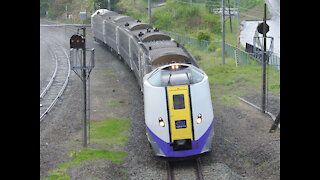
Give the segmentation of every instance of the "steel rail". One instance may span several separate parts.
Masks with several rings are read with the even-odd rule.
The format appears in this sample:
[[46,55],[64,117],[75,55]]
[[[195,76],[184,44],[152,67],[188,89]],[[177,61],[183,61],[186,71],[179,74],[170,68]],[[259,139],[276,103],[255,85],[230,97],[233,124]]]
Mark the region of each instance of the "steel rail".
[[[56,56],[57,55],[53,53],[52,49],[50,49],[50,48],[47,41],[43,39],[42,40],[46,45],[48,48],[51,55],[54,60],[55,58],[55,68],[54,72],[51,77],[49,82],[46,87],[40,95],[40,99],[44,97],[45,94],[48,90],[52,84],[53,81],[56,75],[58,66],[58,60]],[[40,35],[40,39],[42,38]]]
[[[204,180],[202,172],[202,167],[200,157],[199,157],[195,159],[190,160],[192,161],[194,166],[196,170],[196,176],[198,180]],[[167,177],[168,180],[174,180],[174,175],[173,171],[174,167],[171,161],[166,161]]]
[[[49,106],[40,116],[40,121],[41,123],[44,117],[52,108],[56,103],[59,97],[61,96],[65,89],[68,83],[70,75],[70,61],[68,55],[68,54],[64,48],[60,45],[56,43],[53,43],[53,46],[55,46],[58,48],[54,50],[59,50],[63,52],[65,57],[66,57],[68,65],[68,71],[67,76],[64,81],[64,82],[59,92],[51,102]],[[51,50],[54,54],[55,59],[56,57],[56,60],[57,62],[60,57],[58,57],[57,52],[53,52],[55,51],[51,48],[50,47],[50,52]],[[52,85],[53,80],[51,83],[51,84],[47,90],[48,92]],[[42,96],[42,98],[40,100],[44,98]],[[57,83],[59,83],[58,81]]]
[[166,161],[167,176],[167,179],[169,180],[173,180],[172,167],[170,164],[170,162]]
[[197,158],[196,161],[196,165],[197,163],[196,168],[197,172],[197,176],[199,180],[203,180],[202,167],[200,158]]

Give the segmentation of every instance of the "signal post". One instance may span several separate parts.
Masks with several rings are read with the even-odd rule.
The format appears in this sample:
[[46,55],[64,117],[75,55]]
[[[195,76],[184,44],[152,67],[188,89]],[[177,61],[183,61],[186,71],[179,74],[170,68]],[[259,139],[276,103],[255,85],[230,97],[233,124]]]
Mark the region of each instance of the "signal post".
[[[86,49],[86,38],[85,40],[86,28],[84,27],[79,27],[77,31],[77,34],[72,35],[70,39],[70,62],[72,70],[76,73],[83,83],[82,88],[83,86],[83,146],[87,148],[87,142],[88,132],[87,134],[88,129],[87,124],[90,114],[88,110],[89,108],[89,104],[90,100],[89,96],[87,92],[88,87],[87,86],[87,82],[89,78],[91,72],[94,67],[94,48],[90,49]],[[90,51],[91,53],[91,57],[90,61],[86,62],[86,51]],[[79,33],[79,30],[82,30],[82,34]]]

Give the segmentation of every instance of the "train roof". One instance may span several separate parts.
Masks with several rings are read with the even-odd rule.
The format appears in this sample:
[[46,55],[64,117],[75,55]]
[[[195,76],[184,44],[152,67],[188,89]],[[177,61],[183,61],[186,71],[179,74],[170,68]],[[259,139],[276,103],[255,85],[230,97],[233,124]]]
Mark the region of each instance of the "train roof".
[[146,23],[144,23],[139,21],[137,22],[138,21],[129,23],[128,29],[132,31],[139,30],[147,29],[148,28],[152,28],[152,26]]
[[163,33],[159,32],[148,32],[150,33],[145,33],[145,34],[141,36],[141,41],[145,43],[147,42],[156,41],[160,41],[171,40],[171,37]]
[[146,42],[142,43],[148,48],[151,47],[151,49],[166,48],[174,48],[178,46],[176,42],[169,40],[163,40],[159,41],[154,41]]
[[157,68],[148,74],[145,78],[152,86],[160,87],[169,86],[179,85],[192,84],[198,83],[202,81],[206,76],[205,72],[198,68],[194,66],[189,64],[179,63],[172,63],[174,64],[165,65],[158,68]]
[[121,16],[117,16],[116,19],[115,17],[113,21],[116,23],[121,23],[126,22],[135,21],[135,19],[131,17],[127,16],[119,15]]
[[135,37],[139,44],[141,44],[144,49],[149,57],[149,62],[153,67],[157,67],[162,65],[169,64],[173,62],[191,64],[197,67],[199,67],[196,61],[188,51],[177,42],[167,35],[156,28],[153,28],[151,25],[132,18],[128,16],[121,15],[115,12],[104,9],[99,9],[93,14],[95,15],[102,16],[103,19],[110,21],[118,25],[130,32]]
[[118,15],[119,17],[119,14],[113,11],[112,11],[105,9],[100,9],[96,11],[92,16],[96,16],[98,15],[104,18],[106,18],[112,16],[116,16]]
[[176,48],[172,48],[163,48],[153,49],[149,50],[149,54],[151,62],[149,62],[153,65],[160,65],[169,64],[173,62],[182,63],[191,63],[190,57],[180,48],[174,47]]
[[184,63],[191,64],[197,67],[198,67],[198,65],[194,58],[177,42],[174,40],[170,38],[170,40],[168,40],[152,41],[143,43],[144,46],[149,50],[150,62],[153,65],[157,66],[162,65],[169,64],[173,61],[177,63]]
[[171,40],[171,37],[165,34],[164,33],[154,29],[154,28],[150,27],[152,28],[141,29],[133,31],[132,30],[132,34],[136,36],[141,42],[145,43],[155,41],[162,41]]

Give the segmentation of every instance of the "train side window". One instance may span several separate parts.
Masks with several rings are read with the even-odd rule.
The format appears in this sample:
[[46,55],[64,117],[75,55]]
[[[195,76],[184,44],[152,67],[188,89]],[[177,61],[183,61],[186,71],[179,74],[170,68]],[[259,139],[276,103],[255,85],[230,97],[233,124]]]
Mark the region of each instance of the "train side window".
[[180,94],[176,95],[173,95],[174,109],[185,109],[184,96],[184,94]]

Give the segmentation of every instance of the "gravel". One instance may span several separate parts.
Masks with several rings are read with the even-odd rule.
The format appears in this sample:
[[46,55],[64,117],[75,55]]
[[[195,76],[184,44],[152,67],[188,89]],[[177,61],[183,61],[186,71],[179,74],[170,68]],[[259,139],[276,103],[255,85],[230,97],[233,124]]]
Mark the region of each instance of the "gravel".
[[[280,111],[280,99],[279,95],[276,95],[272,93],[267,93],[266,100],[266,110],[275,116],[277,116]],[[261,106],[262,102],[261,93],[247,93],[243,98],[253,104],[259,107],[259,108],[263,107]]]
[[[108,118],[121,118],[131,120],[131,126],[129,130],[130,139],[126,145],[112,147],[117,150],[129,152],[125,162],[116,163],[103,159],[84,161],[79,165],[68,170],[71,179],[161,179],[167,179],[166,168],[163,160],[154,156],[150,148],[145,134],[146,128],[144,122],[143,97],[136,83],[135,77],[128,67],[107,51],[105,46],[95,42],[88,36],[86,46],[95,48],[96,56],[96,66],[90,76],[90,91],[91,121],[98,121]],[[214,126],[215,134],[213,141],[213,151],[201,157],[204,179],[221,179],[226,180],[241,179],[268,179],[273,180],[280,179],[280,134],[279,130],[272,134],[267,133],[273,122],[269,116],[262,114],[257,110],[240,101],[235,106],[222,106],[214,103],[215,122]],[[82,148],[81,101],[81,84],[79,78],[72,72],[68,86],[61,98],[40,126],[40,178],[48,177],[49,171],[55,169],[59,164],[70,160],[67,154],[71,150]],[[45,36],[50,35],[65,43],[65,46],[68,50],[68,36],[71,36],[71,32],[66,32],[64,28],[44,28],[41,32]],[[104,104],[110,101],[120,101],[129,102],[117,107],[109,107]],[[94,144],[89,144],[89,148],[93,148]],[[186,179],[192,177],[185,175]]]

